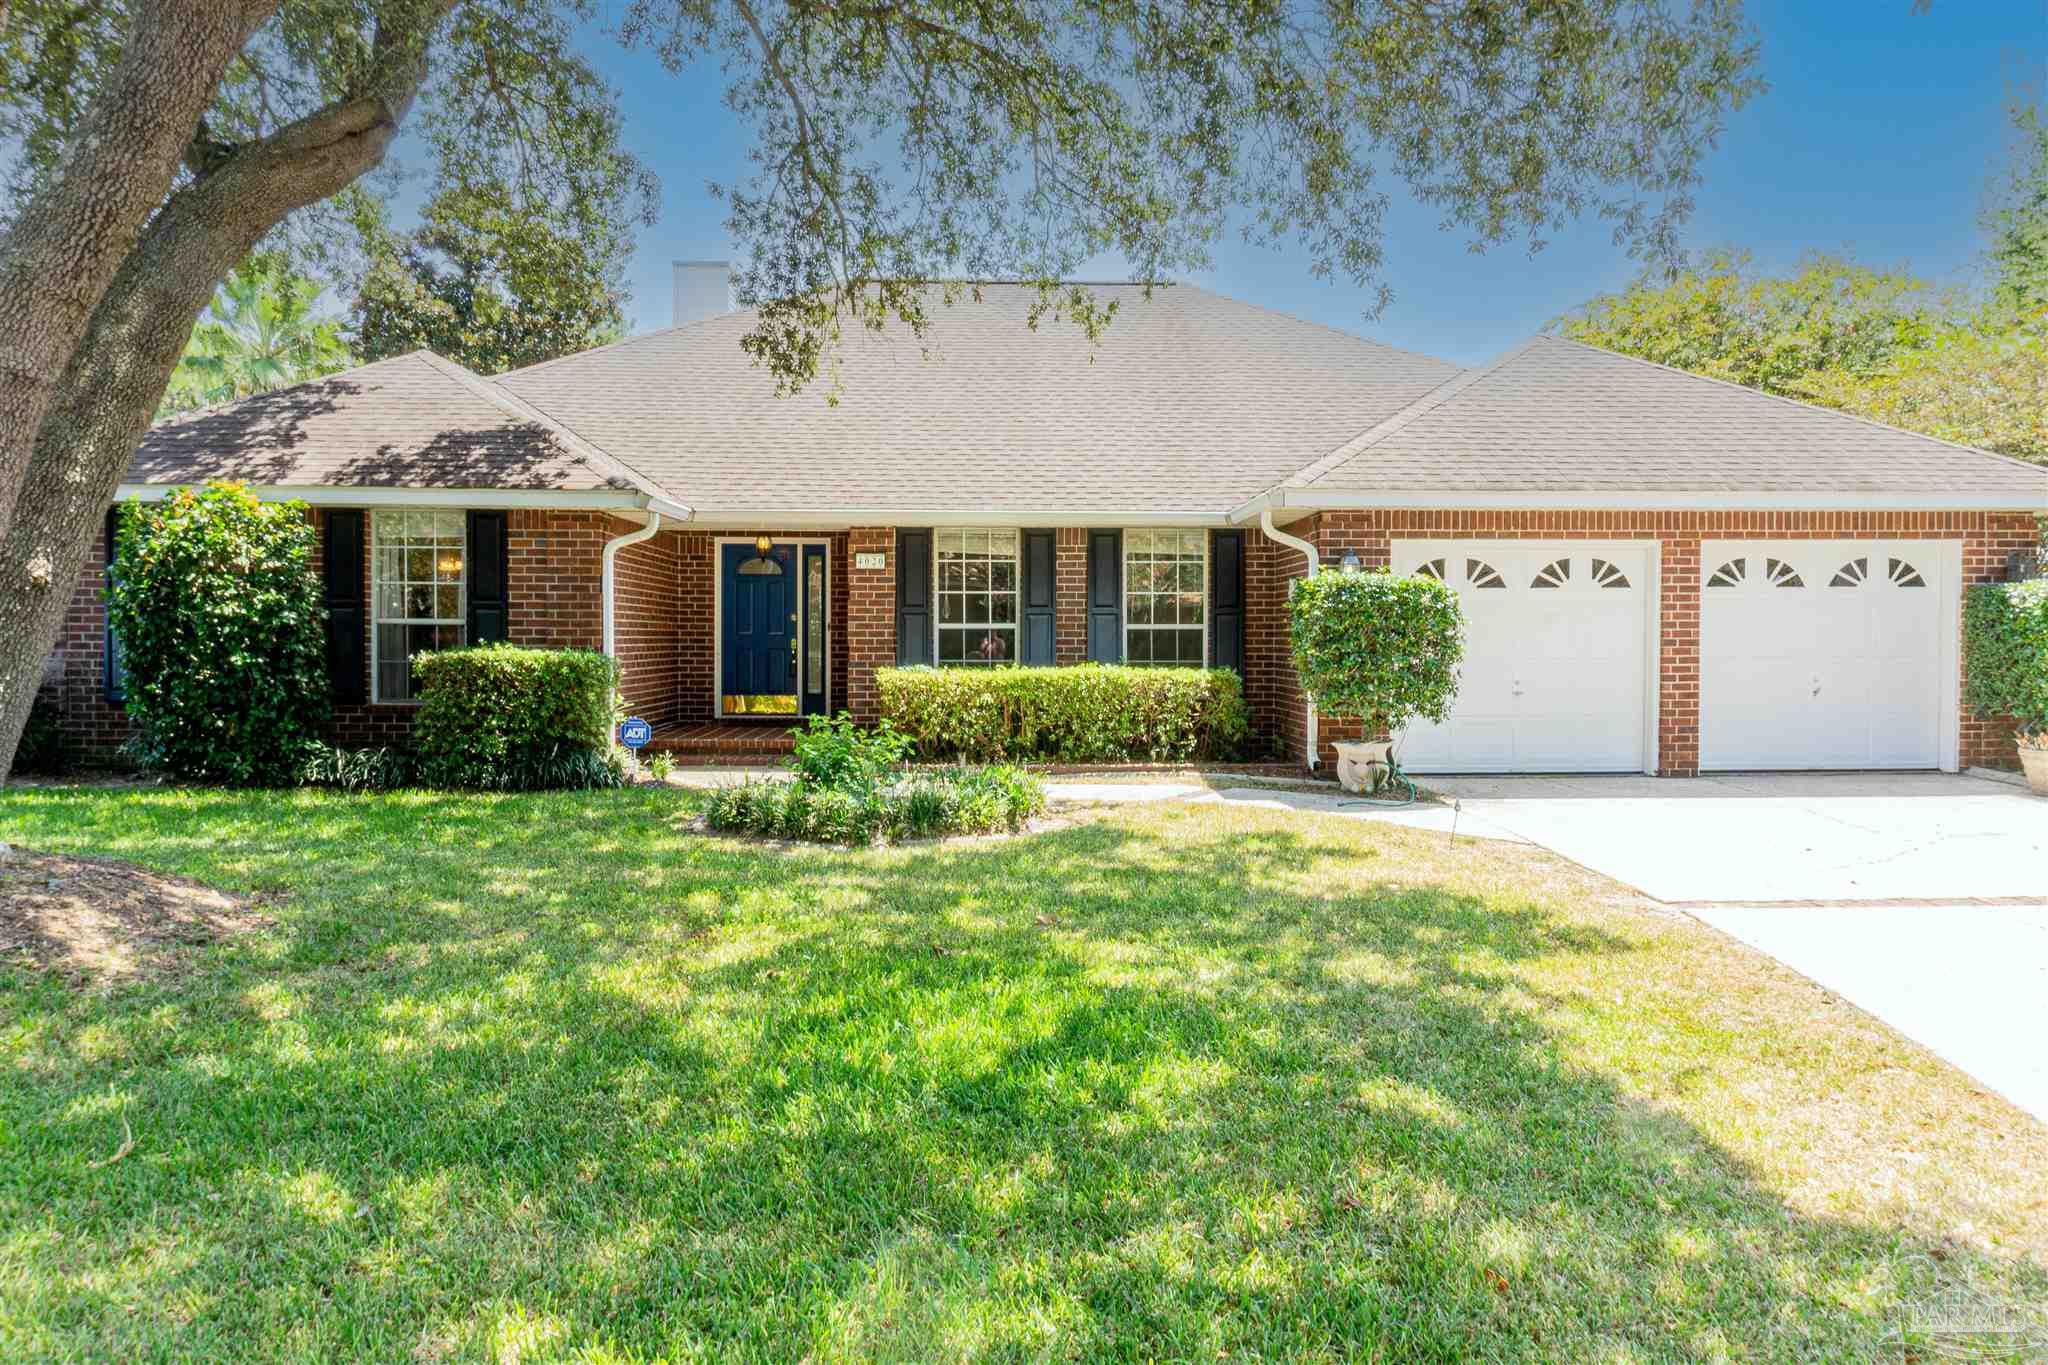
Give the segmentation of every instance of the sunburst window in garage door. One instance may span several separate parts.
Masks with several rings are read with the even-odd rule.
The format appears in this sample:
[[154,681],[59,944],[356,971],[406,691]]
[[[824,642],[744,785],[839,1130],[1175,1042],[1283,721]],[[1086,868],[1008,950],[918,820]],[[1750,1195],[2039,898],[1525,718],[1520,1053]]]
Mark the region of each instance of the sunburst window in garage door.
[[1646,547],[1590,546],[1548,542],[1474,544],[1396,540],[1391,557],[1396,571],[1434,576],[1448,571],[1468,623],[1458,696],[1445,723],[1410,725],[1396,747],[1404,765],[1420,772],[1587,771],[1641,772],[1646,765],[1650,552]]
[[1700,764],[1713,769],[1932,768],[1944,759],[1945,680],[1954,677],[1953,619],[1935,591],[1944,570],[1935,550],[1912,554],[1902,545],[1834,542],[1702,546],[1702,564],[1747,564],[1753,574],[1710,575],[1701,601],[1700,670]]
[[1440,581],[1445,580],[1446,568],[1446,562],[1442,557],[1421,563],[1415,571],[1416,576],[1430,578]]
[[1614,590],[1627,589],[1630,585],[1627,577],[1617,566],[1605,559],[1593,558],[1591,562],[1591,579],[1599,588]]
[[1736,558],[1723,563],[1708,579],[1707,584],[1708,588],[1721,588],[1739,586],[1746,578],[1746,559]]

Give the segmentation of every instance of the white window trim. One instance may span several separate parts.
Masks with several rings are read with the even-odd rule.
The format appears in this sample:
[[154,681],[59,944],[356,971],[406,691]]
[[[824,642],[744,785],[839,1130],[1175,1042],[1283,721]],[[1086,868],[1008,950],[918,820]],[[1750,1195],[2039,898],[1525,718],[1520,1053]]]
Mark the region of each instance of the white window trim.
[[[1129,553],[1130,538],[1134,531],[1174,531],[1199,535],[1200,540],[1202,569],[1201,596],[1203,619],[1200,625],[1202,652],[1201,668],[1209,668],[1211,659],[1213,630],[1212,575],[1213,539],[1206,528],[1195,526],[1164,526],[1160,527],[1126,527],[1119,531],[1120,612],[1122,632],[1121,659],[1126,666],[1146,667],[1159,666],[1149,661],[1141,664],[1133,664],[1130,649],[1131,624],[1130,619],[1131,580]],[[1162,629],[1185,630],[1186,626],[1169,626]],[[1163,628],[1147,625],[1137,629],[1152,630]],[[1183,663],[1168,666],[1187,667]]]
[[[380,655],[381,625],[443,625],[452,623],[446,618],[384,618],[379,614],[377,597],[378,577],[377,571],[378,523],[382,516],[393,515],[401,516],[408,511],[446,512],[452,509],[441,507],[390,507],[370,509],[370,530],[367,572],[369,581],[368,628],[370,639],[371,705],[419,706],[417,697],[387,700],[382,697]],[[460,588],[460,616],[454,621],[464,632],[463,643],[468,645],[468,581],[472,564],[468,533],[468,518],[463,516],[462,570]]]
[[[1024,532],[1022,528],[1003,526],[970,526],[956,525],[932,527],[930,568],[931,616],[931,658],[933,667],[952,667],[981,669],[1021,665],[1024,588]],[[940,537],[946,533],[962,531],[1004,532],[1014,536],[1016,548],[1013,557],[1013,584],[1011,594],[1015,600],[1015,619],[1008,623],[942,623]],[[1012,653],[1008,659],[995,663],[964,661],[946,662],[940,656],[941,627],[957,629],[1011,629]]]

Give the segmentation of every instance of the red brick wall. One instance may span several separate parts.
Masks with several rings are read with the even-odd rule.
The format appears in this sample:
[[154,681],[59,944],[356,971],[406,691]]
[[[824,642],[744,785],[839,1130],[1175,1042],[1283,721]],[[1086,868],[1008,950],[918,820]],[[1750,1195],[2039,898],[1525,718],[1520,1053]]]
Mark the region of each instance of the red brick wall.
[[62,712],[62,725],[70,743],[83,761],[98,764],[110,762],[129,732],[126,717],[120,705],[107,700],[105,686],[105,610],[101,595],[104,586],[105,540],[101,534],[88,553],[54,649],[45,668],[43,693],[54,697]]
[[1086,528],[1064,527],[1055,531],[1055,662],[1060,665],[1079,664],[1087,658],[1087,532]]
[[874,673],[879,668],[894,666],[896,655],[896,556],[895,529],[882,527],[855,527],[849,532],[849,556],[875,552],[883,555],[882,569],[849,568],[846,629],[841,633],[846,643],[848,692],[846,705],[856,720],[872,723],[879,715]]
[[628,711],[662,727],[678,721],[682,697],[682,619],[677,605],[681,536],[665,529],[647,540],[622,548],[615,557],[614,618],[615,652],[622,669],[621,688]]
[[[1317,544],[1326,564],[1354,549],[1368,568],[1388,564],[1392,539],[1655,539],[1662,555],[1661,650],[1658,708],[1660,773],[1676,777],[1697,773],[1699,744],[1699,542],[1708,539],[1931,539],[1961,541],[1964,586],[1998,579],[2007,553],[2034,544],[2037,535],[2032,513],[1593,511],[1381,510],[1323,511],[1282,529]],[[1977,720],[1965,710],[1959,721],[1962,764],[2011,767],[2013,761],[2004,724]],[[1286,699],[1287,711],[1279,726],[1292,755],[1304,754],[1305,711],[1301,702]],[[1324,763],[1335,762],[1331,742],[1352,735],[1324,717],[1319,730]],[[1292,555],[1286,572],[1300,573],[1301,556]],[[1275,648],[1269,631],[1260,635],[1264,650]],[[1278,638],[1284,651],[1284,626]]]

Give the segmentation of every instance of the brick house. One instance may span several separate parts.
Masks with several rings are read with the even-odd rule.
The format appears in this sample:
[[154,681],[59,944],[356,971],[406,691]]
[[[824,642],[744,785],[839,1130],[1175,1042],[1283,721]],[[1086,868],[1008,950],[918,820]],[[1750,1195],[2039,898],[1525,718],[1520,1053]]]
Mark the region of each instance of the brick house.
[[[1471,371],[1185,286],[1101,288],[1120,308],[1099,344],[1056,322],[1027,325],[1034,290],[992,284],[935,310],[928,336],[854,334],[829,378],[789,398],[739,348],[752,316],[729,312],[487,380],[420,352],[159,424],[141,445],[121,497],[223,477],[307,503],[319,527],[340,743],[402,740],[411,720],[409,657],[418,650],[479,638],[607,649],[621,660],[627,704],[680,746],[766,747],[804,713],[876,714],[875,670],[893,664],[1209,663],[1239,670],[1260,732],[1294,759],[1322,763],[1350,727],[1312,714],[1286,654],[1285,602],[1290,580],[1316,570],[1386,567],[1440,577],[1460,594],[1472,631],[1454,714],[1403,737],[1408,766],[1427,771],[1630,771],[1682,776],[1713,768],[1941,768],[2012,761],[2006,734],[1959,704],[1961,593],[2036,541],[2048,470],[1543,336]],[[99,601],[103,557],[87,567],[53,669],[69,729],[90,749],[120,741],[119,678]]]

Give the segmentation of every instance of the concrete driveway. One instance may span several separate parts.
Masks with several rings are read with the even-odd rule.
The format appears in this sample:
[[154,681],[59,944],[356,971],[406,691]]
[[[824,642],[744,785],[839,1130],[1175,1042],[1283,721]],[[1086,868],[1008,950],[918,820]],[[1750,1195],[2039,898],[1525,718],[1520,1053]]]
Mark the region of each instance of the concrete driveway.
[[1634,777],[1429,778],[1430,787],[1458,800],[1463,811],[1663,900],[1681,904],[1748,902],[2006,899],[2048,897],[2048,801],[2016,786],[1958,774],[1835,774],[1720,775],[1693,779]]
[[1997,781],[1941,774],[1722,775],[1703,779],[1595,778],[1436,779],[1431,785],[1452,796],[1479,822],[1509,831],[1666,901],[1682,904],[1701,920],[1798,971],[1941,1056],[2044,1122],[2048,1122],[2048,800]]

